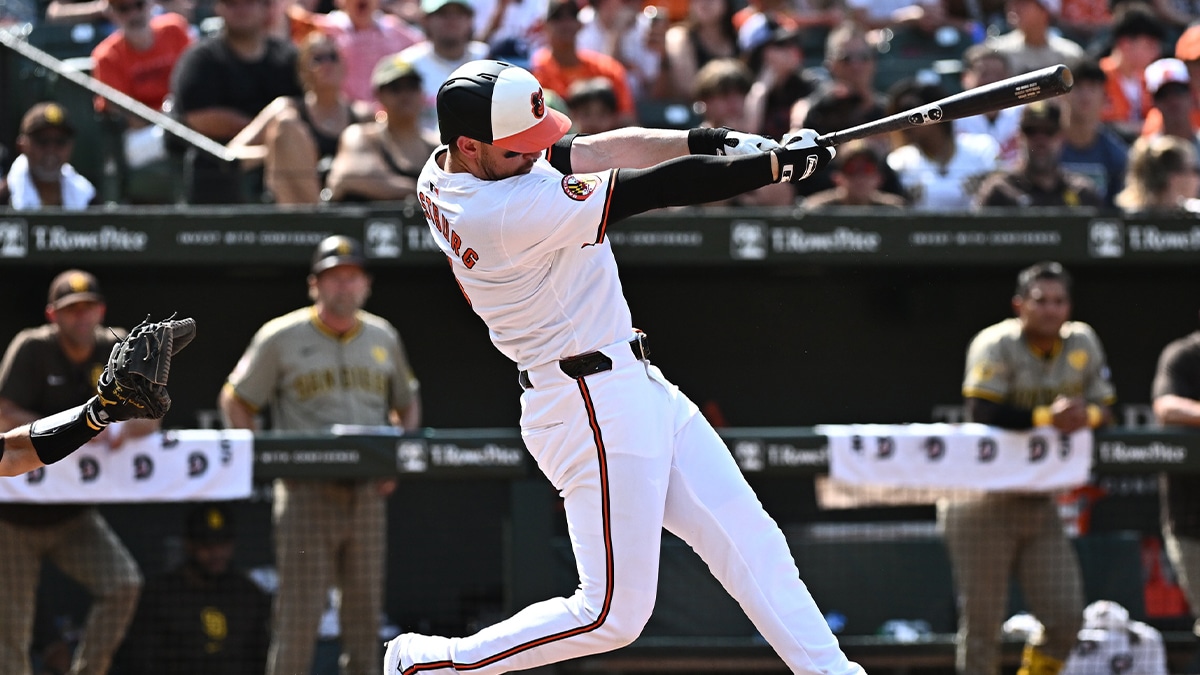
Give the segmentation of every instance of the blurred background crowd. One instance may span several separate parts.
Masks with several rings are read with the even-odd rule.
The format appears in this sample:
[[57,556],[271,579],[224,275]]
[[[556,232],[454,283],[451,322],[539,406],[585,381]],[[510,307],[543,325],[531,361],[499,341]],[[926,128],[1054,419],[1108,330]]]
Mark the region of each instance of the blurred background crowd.
[[[118,203],[146,204],[318,203],[404,200],[412,195],[414,177],[438,139],[434,107],[437,87],[457,65],[483,57],[499,58],[530,68],[583,134],[629,125],[660,127],[724,126],[778,137],[799,126],[829,133],[962,90],[1059,63],[1073,68],[1075,91],[1051,102],[879,137],[844,148],[828,174],[795,187],[773,186],[736,199],[736,205],[826,207],[844,205],[956,210],[997,206],[1087,206],[1127,210],[1194,210],[1200,102],[1200,27],[1188,27],[1200,12],[1189,0],[688,0],[357,0],[0,0],[0,26],[99,82],[94,92],[44,83],[45,72],[10,64],[4,75],[19,92],[6,101],[10,129],[0,138],[4,199],[14,209]],[[164,132],[159,112],[220,145],[220,159],[193,138]]]

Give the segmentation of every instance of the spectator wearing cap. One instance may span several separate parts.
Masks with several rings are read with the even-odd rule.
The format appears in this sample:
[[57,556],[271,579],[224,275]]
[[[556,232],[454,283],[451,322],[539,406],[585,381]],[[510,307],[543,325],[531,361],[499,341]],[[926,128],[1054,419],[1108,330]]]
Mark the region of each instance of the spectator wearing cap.
[[351,125],[343,132],[337,152],[333,159],[323,199],[336,202],[357,201],[396,201],[414,197],[416,190],[416,179],[437,144],[437,138],[421,128],[420,121],[426,105],[422,85],[423,79],[409,62],[398,55],[390,55],[378,63],[371,78],[382,113],[374,120]]
[[471,0],[423,0],[420,5],[424,16],[423,21],[426,39],[399,52],[399,58],[408,63],[420,75],[425,103],[420,123],[423,130],[436,136],[438,132],[436,109],[436,97],[439,87],[455,69],[467,62],[487,58],[490,49],[486,43],[472,39],[475,12]]
[[1107,93],[1101,119],[1111,124],[1116,132],[1126,139],[1136,138],[1140,133],[1147,113],[1151,107],[1150,97],[1145,89],[1145,69],[1161,56],[1165,34],[1164,28],[1152,9],[1143,2],[1128,2],[1120,5],[1115,13],[1111,34],[1112,52],[1099,62],[1107,77]]
[[1008,22],[1012,30],[987,41],[989,47],[1007,55],[1012,74],[1021,74],[1062,63],[1066,63],[1083,58],[1086,54],[1080,45],[1052,31],[1054,19],[1060,9],[1059,0],[1008,0],[1005,4]]
[[1129,149],[1128,143],[1101,120],[1101,112],[1106,95],[1106,75],[1095,59],[1087,59],[1070,65],[1075,80],[1072,90],[1059,99],[1065,121],[1061,158],[1063,168],[1086,176],[1092,179],[1106,206],[1113,206],[1113,198],[1123,188]]
[[[1188,80],[1193,104],[1191,116],[1192,126],[1200,130],[1200,23],[1184,31],[1178,39],[1175,46],[1174,56],[1185,65],[1188,72]],[[1142,128],[1142,135],[1157,133],[1162,130],[1162,116],[1155,106],[1147,112],[1145,122]]]
[[[361,243],[349,237],[331,235],[315,248],[307,284],[313,304],[268,321],[255,335],[218,396],[226,427],[260,430],[259,414],[270,407],[273,429],[296,431],[328,431],[332,425],[394,426],[411,432],[421,423],[418,387],[397,328],[386,320],[363,309],[372,288]],[[339,622],[344,675],[378,675],[383,666],[379,634],[383,600],[386,541],[386,500],[395,487],[394,480],[360,479],[335,481],[282,479],[275,482],[274,535],[278,584],[266,675],[309,674],[328,588],[337,587],[341,594]],[[420,100],[419,87],[413,87],[413,98]]]
[[530,70],[544,88],[552,91],[565,100],[572,83],[596,77],[604,77],[610,81],[617,96],[621,127],[636,123],[636,108],[626,69],[616,60],[608,55],[578,48],[576,38],[582,26],[579,17],[579,7],[574,0],[550,0],[543,29],[547,44],[532,53]]
[[900,196],[880,190],[883,180],[884,159],[874,145],[864,140],[850,142],[838,150],[838,154],[831,163],[831,175],[834,187],[810,195],[802,202],[805,209],[816,210],[834,207],[882,207],[888,209],[901,209],[908,203]]
[[472,0],[475,11],[475,38],[488,44],[489,48],[488,58],[498,59],[526,68],[530,66],[532,54],[545,43],[543,24],[548,13],[551,0]]
[[1196,144],[1200,152],[1200,141],[1194,121],[1197,113],[1191,90],[1189,71],[1183,62],[1174,58],[1164,58],[1154,62],[1147,67],[1145,74],[1147,92],[1151,95],[1153,103],[1152,111],[1157,111],[1160,122],[1160,129],[1156,132],[1148,132],[1145,125],[1143,129],[1143,136],[1162,134],[1174,136]]
[[269,641],[270,597],[244,573],[234,567],[235,545],[234,513],[228,505],[220,503],[195,505],[184,517],[183,560],[178,566],[151,578],[146,583],[131,630],[116,659],[120,672],[126,675],[261,675],[264,671]]
[[373,119],[373,106],[367,102],[350,100],[344,93],[345,68],[334,40],[322,32],[313,32],[301,41],[297,61],[297,75],[303,90],[302,95],[278,97],[262,110],[227,146],[242,159],[244,165],[261,160],[264,164],[264,184],[271,200],[278,204],[314,204],[319,202],[343,131],[350,125]]
[[96,202],[97,195],[95,187],[68,163],[74,148],[75,129],[63,107],[53,102],[41,102],[31,107],[22,118],[16,145],[19,155],[14,159],[6,177],[9,193],[8,205],[17,210],[33,210],[49,207],[57,207],[69,210],[82,210]]
[[381,0],[333,0],[337,9],[327,14],[322,28],[334,37],[345,63],[346,75],[343,85],[343,92],[352,100],[374,102],[371,78],[374,67],[383,57],[395,54],[425,38],[420,30],[396,16],[382,11],[379,6]]
[[1020,122],[1020,159],[1016,168],[996,172],[984,179],[976,196],[976,207],[1100,207],[1102,200],[1091,178],[1063,170],[1060,159],[1063,140],[1061,110],[1057,103],[1050,101],[1039,101],[1022,107]]
[[[30,652],[37,602],[37,590],[43,562],[50,561],[85,590],[91,602],[80,643],[70,671],[73,675],[105,675],[135,610],[142,580],[138,564],[97,509],[89,504],[0,503],[0,655],[0,673],[31,673]],[[57,275],[50,283],[45,310],[47,324],[19,331],[0,361],[0,431],[8,431],[37,419],[83,404],[96,393],[97,381],[114,346],[127,335],[124,329],[103,326],[107,306],[98,279],[87,271],[72,268]],[[119,452],[126,439],[147,435],[160,428],[160,420],[131,420],[110,425],[83,448],[99,453]]]

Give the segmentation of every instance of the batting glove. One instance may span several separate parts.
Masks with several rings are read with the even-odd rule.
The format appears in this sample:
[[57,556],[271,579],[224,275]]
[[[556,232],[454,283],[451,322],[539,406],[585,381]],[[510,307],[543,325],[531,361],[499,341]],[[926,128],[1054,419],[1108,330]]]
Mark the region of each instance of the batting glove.
[[777,182],[788,182],[795,183],[809,178],[818,170],[828,165],[836,153],[834,147],[822,147],[817,144],[819,134],[811,129],[802,129],[786,134],[781,140],[782,147],[772,151],[778,155],[780,165],[780,177]]
[[722,143],[717,149],[716,154],[724,156],[741,156],[758,154],[781,148],[780,144],[773,139],[764,136],[736,131],[729,129],[726,133]]

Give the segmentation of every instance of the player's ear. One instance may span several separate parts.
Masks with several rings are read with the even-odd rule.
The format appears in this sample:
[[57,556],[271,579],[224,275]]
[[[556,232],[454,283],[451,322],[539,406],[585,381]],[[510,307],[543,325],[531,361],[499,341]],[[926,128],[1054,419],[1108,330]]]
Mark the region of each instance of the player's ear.
[[455,141],[456,149],[465,157],[478,158],[482,152],[483,143],[474,139],[469,138],[465,136],[459,136]]

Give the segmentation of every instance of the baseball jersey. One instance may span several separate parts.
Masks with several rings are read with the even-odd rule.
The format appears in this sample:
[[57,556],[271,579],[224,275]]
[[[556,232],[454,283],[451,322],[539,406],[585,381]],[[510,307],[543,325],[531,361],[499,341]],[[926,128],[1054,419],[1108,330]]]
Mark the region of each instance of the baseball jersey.
[[397,330],[383,318],[360,310],[358,326],[346,335],[339,336],[320,321],[312,306],[296,310],[268,322],[258,331],[228,379],[228,384],[238,398],[256,411],[271,406],[273,429],[320,430],[335,424],[387,425],[389,410],[405,408],[412,403],[417,384]]
[[[72,363],[65,355],[58,341],[58,328],[52,323],[20,331],[10,344],[0,365],[0,396],[39,416],[46,416],[84,403],[96,393],[96,385],[114,345],[126,331],[116,328],[117,337],[107,327],[97,326],[94,332],[96,346],[88,360],[80,364]],[[78,515],[86,507],[73,504],[1,504],[0,520],[25,526],[51,525]]]
[[973,134],[956,134],[956,151],[949,162],[943,166],[926,158],[915,145],[905,145],[894,150],[887,156],[887,163],[897,174],[904,189],[910,193],[914,207],[929,210],[944,210],[967,209],[971,207],[970,181],[995,169],[999,148],[997,141],[989,136]]
[[1020,319],[1010,318],[983,329],[972,341],[968,350],[962,393],[964,397],[977,398],[1021,408],[1052,404],[1057,396],[1080,396],[1090,403],[1109,405],[1115,400],[1115,390],[1111,383],[1104,353],[1098,338],[1091,327],[1082,322],[1068,321],[1061,328],[1059,342],[1050,353],[1042,354],[1031,347],[1022,337]]
[[[1200,401],[1200,331],[1171,342],[1166,346],[1160,356],[1152,386],[1152,399],[1169,394]],[[1176,535],[1200,539],[1200,474],[1167,472],[1163,477],[1167,485],[1162,498],[1166,501],[1162,516],[1163,521],[1168,523]]]
[[493,344],[522,369],[587,352],[633,337],[631,314],[623,294],[611,248],[605,236],[608,202],[616,171],[565,176],[540,157],[529,173],[500,180],[482,180],[466,172],[449,174],[437,163],[447,151],[444,145],[434,152],[418,179],[418,198],[438,244],[450,259],[455,277],[472,308],[486,323]]

